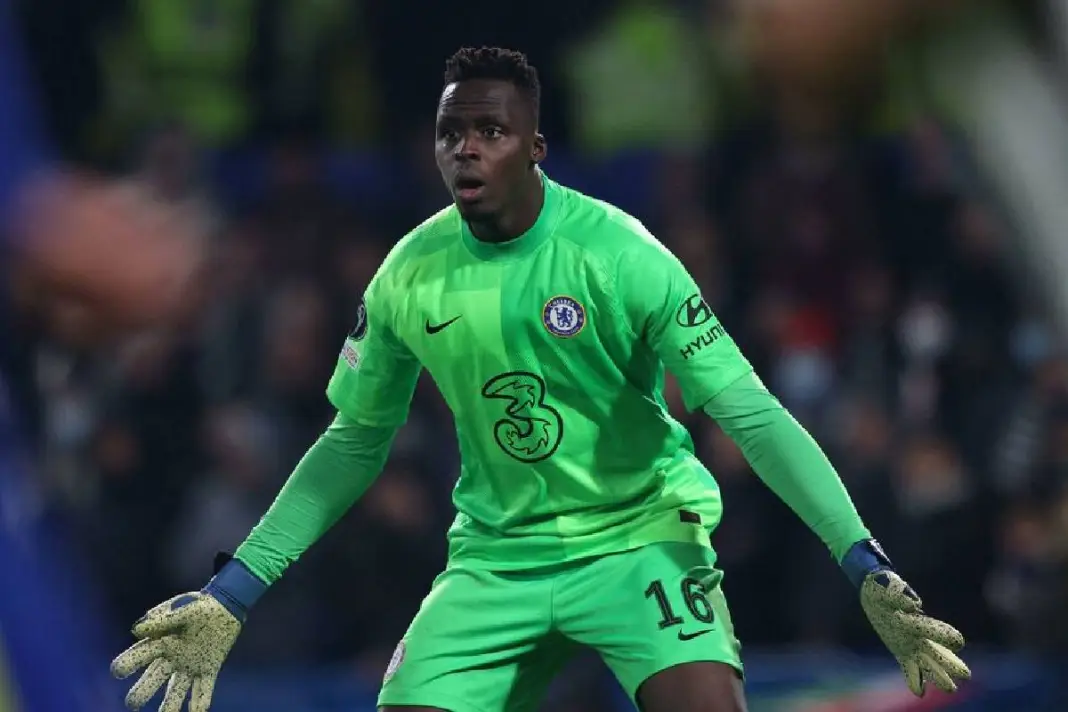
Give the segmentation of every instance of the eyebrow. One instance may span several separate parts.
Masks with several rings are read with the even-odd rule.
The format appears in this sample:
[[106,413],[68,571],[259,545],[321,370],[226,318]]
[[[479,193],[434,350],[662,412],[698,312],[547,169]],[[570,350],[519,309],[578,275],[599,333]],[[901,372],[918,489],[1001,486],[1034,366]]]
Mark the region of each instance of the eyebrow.
[[494,112],[482,111],[474,113],[450,111],[447,109],[439,110],[436,121],[438,124],[447,123],[469,123],[477,125],[491,124],[510,125],[513,123],[503,112],[499,111]]

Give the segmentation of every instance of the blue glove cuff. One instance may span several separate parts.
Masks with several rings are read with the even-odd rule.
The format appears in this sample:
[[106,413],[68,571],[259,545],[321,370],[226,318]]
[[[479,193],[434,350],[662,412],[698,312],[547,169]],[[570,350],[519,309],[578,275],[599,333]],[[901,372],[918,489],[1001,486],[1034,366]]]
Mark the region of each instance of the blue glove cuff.
[[236,559],[232,559],[222,567],[203,589],[203,592],[215,598],[240,621],[244,622],[250,609],[267,589],[268,585],[255,576],[243,563]]
[[876,540],[868,539],[855,543],[848,551],[841,561],[841,568],[853,585],[859,589],[868,575],[873,572],[883,570],[893,570],[893,565]]

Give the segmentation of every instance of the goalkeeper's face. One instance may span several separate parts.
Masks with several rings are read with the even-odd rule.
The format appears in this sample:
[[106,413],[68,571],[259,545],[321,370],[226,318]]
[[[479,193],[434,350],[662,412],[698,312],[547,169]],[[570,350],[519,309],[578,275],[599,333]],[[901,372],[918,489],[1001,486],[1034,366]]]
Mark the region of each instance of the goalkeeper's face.
[[536,120],[529,103],[511,82],[497,80],[470,80],[446,85],[440,101],[436,121],[436,162],[443,179],[463,217],[470,222],[498,218],[521,199],[531,171],[544,154],[544,141],[536,131]]

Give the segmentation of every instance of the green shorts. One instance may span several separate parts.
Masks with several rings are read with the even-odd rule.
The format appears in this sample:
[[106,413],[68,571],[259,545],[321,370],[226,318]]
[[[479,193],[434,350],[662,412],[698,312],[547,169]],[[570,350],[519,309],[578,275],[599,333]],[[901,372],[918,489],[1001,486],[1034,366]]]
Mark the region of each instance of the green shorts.
[[715,563],[715,551],[697,544],[673,542],[648,545],[631,551],[525,572],[492,572],[453,566],[439,576],[399,645],[385,675],[378,704],[440,707],[453,712],[535,712],[555,675],[581,645],[596,650],[634,701],[639,686],[655,673],[681,663],[700,661],[723,662],[742,672],[739,646],[719,582],[706,592],[697,580],[711,573]]

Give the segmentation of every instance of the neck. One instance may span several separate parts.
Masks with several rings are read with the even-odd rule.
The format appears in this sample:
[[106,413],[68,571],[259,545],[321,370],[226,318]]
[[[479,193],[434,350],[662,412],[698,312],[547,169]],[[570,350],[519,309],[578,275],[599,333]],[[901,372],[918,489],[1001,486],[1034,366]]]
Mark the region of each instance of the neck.
[[538,218],[544,204],[544,189],[540,172],[532,171],[530,178],[523,187],[514,204],[510,206],[497,215],[483,219],[468,220],[471,233],[480,241],[495,243],[507,242],[522,235],[533,227]]

